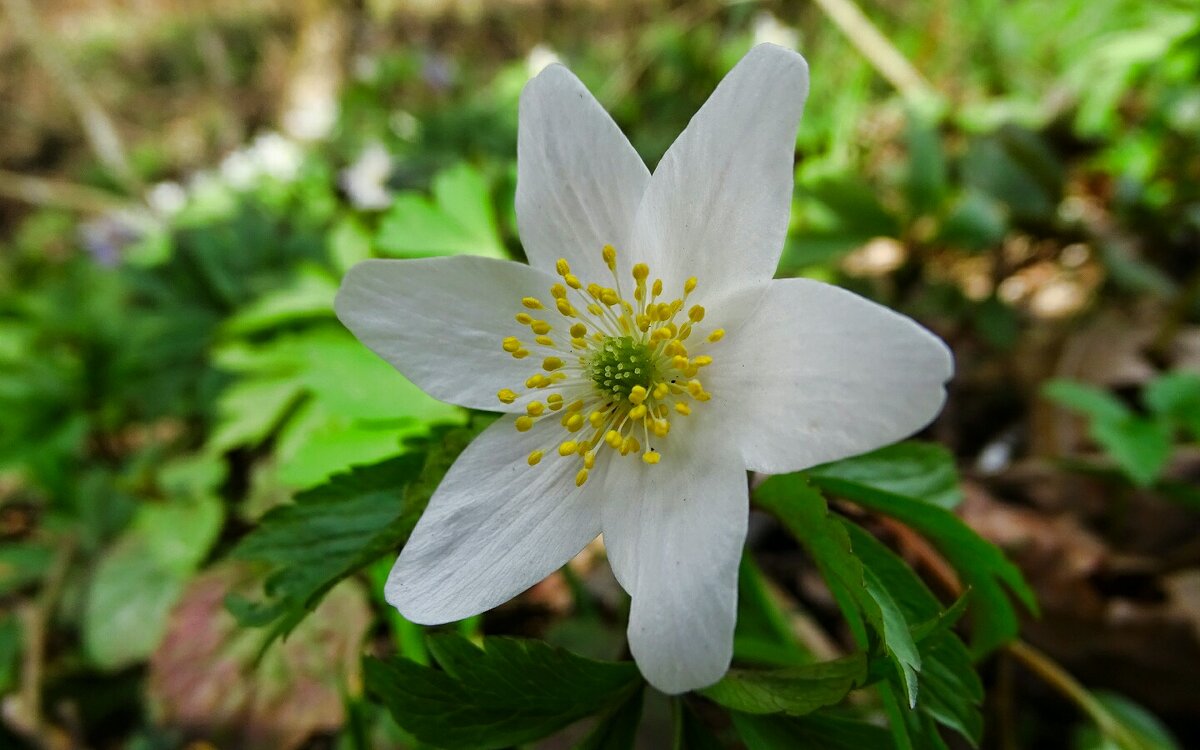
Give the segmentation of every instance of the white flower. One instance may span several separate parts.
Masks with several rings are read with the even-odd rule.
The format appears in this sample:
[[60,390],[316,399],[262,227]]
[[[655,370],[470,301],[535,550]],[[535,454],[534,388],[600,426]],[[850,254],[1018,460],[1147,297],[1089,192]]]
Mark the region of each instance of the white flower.
[[386,184],[392,173],[392,159],[385,145],[377,141],[366,147],[351,166],[344,170],[341,176],[341,183],[352,205],[360,209],[381,210],[391,205],[393,197]]
[[909,435],[929,422],[941,407],[953,359],[943,343],[911,320],[841,289],[806,279],[772,280],[787,230],[793,182],[794,140],[808,85],[807,65],[797,53],[767,45],[754,48],[724,80],[663,158],[653,176],[604,110],[566,68],[553,64],[528,84],[521,97],[516,210],[529,265],[468,256],[363,262],[348,273],[337,298],[338,317],[366,344],[434,397],[472,408],[507,412],[471,444],[446,475],[396,563],[386,586],[386,598],[408,618],[425,625],[457,620],[499,605],[555,571],[602,531],[614,573],[632,598],[628,636],[632,653],[645,677],[663,692],[678,693],[716,682],[730,665],[736,608],[737,571],[747,526],[747,471],[790,472],[878,447]]

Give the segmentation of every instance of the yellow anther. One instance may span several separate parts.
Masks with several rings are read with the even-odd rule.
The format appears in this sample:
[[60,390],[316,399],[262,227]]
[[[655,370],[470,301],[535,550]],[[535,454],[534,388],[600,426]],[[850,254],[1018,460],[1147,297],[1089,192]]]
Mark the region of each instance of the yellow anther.
[[556,303],[556,307],[560,314],[566,317],[575,317],[576,313],[572,305],[564,298],[559,298]]
[[567,406],[567,412],[577,412],[582,410],[584,403],[582,400],[576,400],[572,402]]
[[588,471],[586,468],[580,470],[576,475],[575,482],[577,487],[581,487],[588,479]]
[[649,328],[651,321],[649,316],[643,313],[636,316],[636,323],[639,330],[646,332]]
[[571,326],[569,332],[572,337],[579,338],[585,336],[587,332],[587,327],[582,323],[576,323]]
[[521,348],[521,342],[515,337],[510,337],[503,338],[502,346],[503,350],[510,353],[514,352]]
[[587,348],[587,344],[586,339],[581,337],[572,338],[572,345],[577,348],[583,349]]
[[585,420],[582,414],[578,413],[572,413],[565,419],[565,425],[569,432],[576,432],[584,426]]
[[689,319],[694,322],[701,322],[705,315],[705,310],[701,305],[696,305],[689,309],[688,315]]
[[540,373],[536,373],[528,378],[525,382],[525,386],[528,388],[537,388],[547,381],[546,377]]
[[646,388],[640,385],[635,385],[631,390],[628,397],[628,400],[635,405],[639,405],[644,402],[648,395]]
[[559,357],[553,356],[544,358],[542,365],[543,369],[550,372],[557,370],[563,366],[563,362]]
[[665,346],[663,351],[667,356],[686,355],[687,353],[685,348],[679,340],[670,340]]
[[656,279],[652,286],[652,296],[657,297],[661,295],[663,288],[663,284],[661,279]]
[[692,326],[690,322],[680,327],[678,334],[678,339],[681,341],[685,340],[691,336],[692,330]]
[[564,285],[556,283],[550,289],[552,296],[556,299],[562,299],[566,297],[567,293],[566,287]]
[[603,289],[599,284],[592,282],[587,285],[586,290],[589,296],[598,300]]
[[545,406],[542,402],[534,401],[527,404],[526,409],[527,413],[531,416],[539,416],[545,411]]
[[512,357],[516,359],[522,359],[529,356],[530,352],[527,350],[522,348],[512,353]]
[[622,442],[621,451],[622,455],[626,455],[631,452],[635,452],[640,451],[641,446],[639,441],[634,436],[630,435],[625,438]]
[[588,303],[587,309],[593,316],[597,317],[601,317],[603,314],[603,309],[598,305],[594,303]]
[[534,420],[530,417],[525,415],[516,418],[515,423],[516,429],[520,432],[524,432],[530,430],[534,424]]
[[662,327],[655,329],[651,336],[652,340],[657,341],[665,341],[671,339],[673,335],[673,331],[669,328],[665,327]]
[[525,308],[533,310],[542,309],[543,305],[537,298],[531,297],[524,297],[521,301]]
[[556,269],[559,275],[565,276],[570,273],[570,267],[568,261],[564,258],[559,258],[556,263]]
[[606,288],[601,291],[600,300],[603,304],[610,307],[619,303],[620,301],[620,297],[614,289]]
[[684,416],[690,415],[691,411],[690,406],[685,402],[680,401],[675,403],[674,407],[676,412]]
[[552,382],[559,382],[567,378],[567,374],[563,372],[559,371],[551,374],[549,380]]
[[670,388],[668,384],[664,382],[661,382],[654,386],[653,396],[657,399],[662,399],[668,395]]
[[544,346],[553,347],[555,343],[551,337],[547,336],[535,336],[535,342],[539,344]]
[[688,392],[694,397],[698,397],[698,395],[704,392],[702,384],[699,380],[690,380],[686,385]]
[[660,321],[667,321],[673,316],[672,307],[673,306],[666,303],[659,303],[657,306],[657,316]]
[[696,367],[704,367],[711,364],[713,360],[712,356],[703,355],[695,357],[692,361]]
[[658,437],[666,437],[670,429],[670,421],[659,419],[652,422],[651,428],[652,432]]
[[594,467],[596,458],[595,459],[595,454],[592,450],[588,450],[583,454],[584,464],[585,468],[590,470]]
[[590,425],[594,428],[599,428],[604,424],[607,415],[605,413],[598,411],[592,411],[588,419]]
[[686,370],[689,365],[689,359],[685,356],[681,355],[677,355],[672,358],[671,363],[674,368],[681,370]]
[[606,244],[602,250],[602,256],[605,263],[611,270],[615,270],[616,252],[612,245]]
[[639,420],[643,419],[648,411],[646,405],[642,404],[636,406],[629,411],[629,418],[633,420]]
[[497,396],[500,401],[505,404],[511,404],[518,398],[518,394],[510,389],[505,388],[498,391]]
[[638,263],[633,266],[632,271],[632,275],[634,279],[640,282],[645,280],[648,277],[649,269],[647,265],[643,263]]
[[645,289],[644,284],[639,282],[636,287],[634,293],[634,299],[639,302],[643,301],[645,294]]
[[558,453],[562,456],[568,456],[574,454],[578,449],[578,443],[574,441],[569,440],[561,443],[558,447]]
[[708,335],[708,340],[715,344],[716,343],[725,337],[725,328],[719,328],[714,331]]
[[615,430],[610,430],[604,434],[604,440],[610,447],[615,448],[621,444],[621,434]]
[[644,453],[642,456],[644,462],[651,465],[658,464],[661,458],[661,455],[655,451],[651,450]]
[[524,325],[529,325],[533,320],[532,316],[527,313],[521,312],[523,313],[518,313],[515,317],[515,319],[519,324]]
[[542,450],[534,450],[528,455],[527,461],[529,466],[534,466],[538,464],[541,460],[544,454]]
[[529,325],[535,334],[540,335],[546,335],[553,329],[546,321],[540,320],[535,320]]
[[582,286],[581,281],[573,274],[569,273],[564,275],[564,279],[567,285],[573,289],[579,290]]
[[697,284],[697,277],[691,277],[685,282],[684,287],[685,294],[690,294],[696,288]]

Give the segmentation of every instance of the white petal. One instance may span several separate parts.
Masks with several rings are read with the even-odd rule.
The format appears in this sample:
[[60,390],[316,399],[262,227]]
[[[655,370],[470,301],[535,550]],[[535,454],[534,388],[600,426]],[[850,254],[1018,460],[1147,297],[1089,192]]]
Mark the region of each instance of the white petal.
[[[362,342],[431,396],[462,406],[493,411],[522,411],[524,400],[507,406],[498,402],[497,391],[505,387],[519,390],[546,354],[534,347],[530,330],[514,321],[515,314],[524,311],[520,300],[527,295],[549,300],[549,288],[556,280],[524,264],[472,256],[457,256],[410,260],[366,260],[353,267],[343,279],[335,304],[338,317]],[[518,361],[501,348],[504,337],[517,336],[534,354]]]
[[[541,421],[527,433],[518,433],[513,426],[514,416],[503,417],[477,437],[446,474],[391,571],[385,590],[386,599],[412,622],[436,624],[462,619],[495,607],[534,585],[567,562],[600,532],[600,511],[598,481],[577,488],[573,479],[581,464],[577,457],[563,459],[552,450],[563,431],[555,418]],[[549,453],[538,466],[528,466],[526,456],[537,448]]]
[[737,602],[737,571],[747,527],[748,498],[747,479],[739,455],[726,449],[713,420],[704,421],[694,415],[674,426],[659,464],[652,467],[633,457],[611,459],[605,479],[604,539],[615,575],[632,597],[628,636],[631,651],[646,679],[659,690],[675,694],[709,685],[720,679],[730,664]]
[[613,244],[627,269],[633,220],[649,178],[647,167],[611,118],[577,78],[561,65],[550,65],[526,85],[520,100],[518,147],[518,176],[515,205],[522,242],[531,265],[553,272],[557,258],[567,257],[580,280],[608,285],[609,272],[600,258],[604,244]]
[[697,299],[710,300],[747,284],[764,283],[774,275],[788,226],[793,184],[795,135],[808,90],[808,68],[801,55],[771,44],[754,47],[720,84],[665,155],[653,174],[635,222],[634,239],[636,250],[656,274],[661,273],[668,292],[674,293],[689,276],[698,277]]
[[939,412],[945,400],[944,384],[953,375],[953,358],[946,344],[911,319],[843,289],[805,278],[772,281],[764,294],[754,290],[744,293],[747,303],[759,305],[745,325],[708,350],[715,360],[703,375],[705,386],[713,395],[712,406],[721,412],[731,440],[738,442],[748,469],[770,473],[788,472],[872,450],[908,436],[927,425]]

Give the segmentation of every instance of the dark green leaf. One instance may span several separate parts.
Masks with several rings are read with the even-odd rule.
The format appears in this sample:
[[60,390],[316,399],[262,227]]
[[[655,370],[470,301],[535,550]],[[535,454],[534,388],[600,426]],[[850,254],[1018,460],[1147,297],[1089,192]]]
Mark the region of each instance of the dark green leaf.
[[758,716],[734,712],[732,717],[735,728],[749,750],[795,750],[799,748],[811,748],[823,750],[892,750],[891,737],[886,729],[867,723],[819,715],[812,715],[800,718],[773,716]]
[[1112,738],[1101,733],[1093,724],[1076,732],[1075,738],[1077,750],[1179,750],[1180,745],[1158,718],[1141,706],[1118,694],[1100,691],[1092,694],[1111,720],[1119,724],[1123,737],[1130,741],[1123,744]]
[[893,660],[906,685],[910,705],[915,703],[917,695],[917,673],[920,669],[920,656],[903,615],[887,590],[861,563],[854,554],[846,531],[830,514],[824,498],[802,475],[793,474],[773,477],[760,486],[755,496],[757,503],[777,516],[806,548],[821,571],[823,577],[844,610],[848,606],[863,616],[880,638],[884,649]]
[[952,512],[917,500],[838,478],[815,476],[811,479],[816,486],[830,493],[844,497],[879,513],[896,518],[928,538],[958,572],[966,585],[972,589],[971,608],[974,614],[974,631],[972,635],[972,648],[977,657],[1014,638],[1018,630],[1018,618],[1008,595],[1009,590],[1032,612],[1037,612],[1036,598],[1016,566],[1006,559],[1001,551],[976,533]]
[[863,685],[867,676],[867,660],[865,654],[858,654],[831,661],[772,670],[730,670],[718,683],[700,691],[704,696],[730,709],[752,714],[783,713],[794,715],[802,715],[839,702],[852,690]]
[[288,632],[334,584],[383,555],[400,550],[448,466],[475,434],[471,428],[441,429],[423,446],[395,458],[338,475],[326,484],[297,495],[294,503],[273,509],[262,518],[259,527],[243,539],[232,553],[234,557],[268,563],[276,569],[266,580],[265,591],[270,600],[266,610],[241,604],[233,607],[235,614],[247,616],[257,624],[281,618],[275,632]]
[[835,477],[924,501],[949,509],[958,505],[962,499],[957,470],[951,453],[944,447],[935,443],[908,441],[888,446],[866,454],[827,464],[808,470],[809,475]]
[[1161,420],[1145,419],[1131,416],[1121,420],[1093,419],[1090,424],[1089,435],[1103,447],[1123,471],[1135,484],[1145,487],[1155,483],[1169,459],[1172,447],[1170,426]]
[[1106,390],[1070,380],[1052,380],[1042,386],[1041,392],[1043,396],[1066,408],[1097,419],[1120,420],[1131,416],[1131,412],[1125,404]]
[[939,132],[936,124],[923,118],[915,112],[911,112],[908,118],[907,129],[908,167],[905,184],[909,214],[915,217],[933,213],[939,208],[946,192],[946,161]]
[[1188,430],[1194,439],[1200,440],[1200,374],[1182,371],[1178,371],[1162,375],[1147,384],[1143,393],[1143,401],[1150,410],[1159,415],[1173,419]]
[[743,556],[739,571],[739,588],[737,624],[734,637],[734,657],[740,662],[751,662],[774,666],[793,666],[810,663],[816,659],[794,636],[787,621],[787,617],[780,609],[773,597],[767,581],[749,554]]
[[403,659],[382,660],[370,658],[365,661],[366,688],[387,706],[398,724],[420,740],[442,748],[481,750],[501,748],[541,738],[587,715],[606,712],[628,700],[643,684],[633,662],[604,662],[586,659],[538,641],[498,637],[485,639],[482,650],[454,634],[432,637],[429,644],[444,672]]
[[577,746],[576,750],[631,750],[634,746],[637,727],[641,719],[643,699],[643,692],[640,688],[633,691],[628,699],[609,715],[602,718],[588,737]]

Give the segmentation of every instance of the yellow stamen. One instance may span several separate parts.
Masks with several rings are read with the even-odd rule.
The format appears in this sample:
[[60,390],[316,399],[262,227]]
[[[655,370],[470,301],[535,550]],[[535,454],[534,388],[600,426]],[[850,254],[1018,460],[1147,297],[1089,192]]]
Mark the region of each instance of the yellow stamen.
[[544,454],[542,450],[534,450],[528,455],[527,461],[529,466],[534,466],[538,464],[541,460]]

